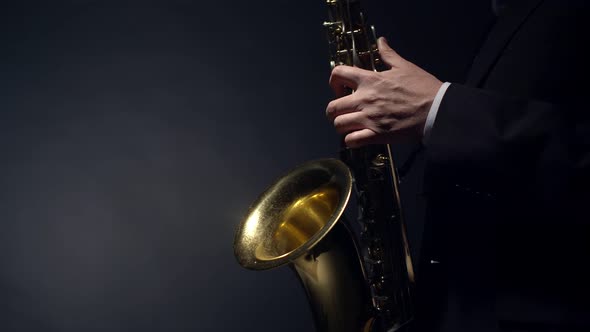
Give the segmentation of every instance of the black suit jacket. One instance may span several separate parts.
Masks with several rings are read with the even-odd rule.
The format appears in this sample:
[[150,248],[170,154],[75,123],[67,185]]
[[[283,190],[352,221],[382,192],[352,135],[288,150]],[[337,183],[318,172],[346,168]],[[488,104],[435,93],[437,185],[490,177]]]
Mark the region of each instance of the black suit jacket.
[[590,128],[588,56],[582,44],[588,42],[588,6],[585,1],[549,0],[528,0],[509,7],[498,20],[474,62],[466,84],[451,84],[443,99],[426,150],[425,192],[427,203],[425,230],[417,283],[419,331],[590,331],[590,275],[587,271],[590,260]]

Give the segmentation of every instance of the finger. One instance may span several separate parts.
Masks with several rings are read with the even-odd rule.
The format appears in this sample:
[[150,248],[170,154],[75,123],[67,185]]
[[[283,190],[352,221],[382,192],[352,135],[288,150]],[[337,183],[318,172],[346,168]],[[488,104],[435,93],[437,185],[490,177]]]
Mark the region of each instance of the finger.
[[344,135],[349,133],[355,131],[361,130],[367,128],[365,121],[365,116],[360,112],[351,113],[345,114],[338,116],[334,119],[333,124],[336,130],[339,134]]
[[355,112],[359,109],[359,103],[358,99],[355,94],[351,94],[334,100],[329,103],[326,109],[326,115],[332,122],[337,117],[343,114]]
[[329,82],[330,85],[338,97],[348,94],[347,88],[350,89],[356,90],[361,80],[364,75],[364,70],[354,67],[342,65],[338,65],[332,70]]
[[350,133],[345,136],[345,143],[348,147],[352,148],[356,148],[370,144],[374,144],[378,143],[378,138],[377,134],[373,131],[369,129],[360,129],[362,130],[355,131]]
[[391,67],[400,67],[405,60],[394,50],[390,47],[384,37],[380,37],[377,42],[380,56],[382,61],[387,65]]

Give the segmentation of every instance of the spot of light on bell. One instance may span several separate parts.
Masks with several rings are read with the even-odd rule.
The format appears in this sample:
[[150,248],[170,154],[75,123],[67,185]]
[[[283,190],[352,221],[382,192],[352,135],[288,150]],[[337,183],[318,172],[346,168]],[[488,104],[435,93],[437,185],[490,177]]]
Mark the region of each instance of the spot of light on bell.
[[260,211],[256,210],[250,216],[245,223],[244,228],[244,235],[248,238],[252,238],[255,234],[257,230],[258,226],[258,221],[260,218]]

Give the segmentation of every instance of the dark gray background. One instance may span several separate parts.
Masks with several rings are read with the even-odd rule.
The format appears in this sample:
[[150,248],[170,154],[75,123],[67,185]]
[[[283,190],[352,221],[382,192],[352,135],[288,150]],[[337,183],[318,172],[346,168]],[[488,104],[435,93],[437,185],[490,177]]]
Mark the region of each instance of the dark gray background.
[[[289,269],[255,273],[241,269],[233,258],[233,231],[251,202],[272,180],[290,168],[309,159],[337,156],[338,138],[323,114],[332,94],[327,84],[329,73],[326,41],[322,25],[326,12],[324,1],[101,1],[10,2],[0,4],[0,187],[0,331],[310,331],[312,323],[304,295]],[[459,0],[365,1],[367,17],[401,54],[444,80],[461,81],[491,19],[488,1]],[[414,252],[420,245],[419,197],[420,162],[403,183],[404,200]],[[404,160],[408,147],[399,145],[397,159]]]

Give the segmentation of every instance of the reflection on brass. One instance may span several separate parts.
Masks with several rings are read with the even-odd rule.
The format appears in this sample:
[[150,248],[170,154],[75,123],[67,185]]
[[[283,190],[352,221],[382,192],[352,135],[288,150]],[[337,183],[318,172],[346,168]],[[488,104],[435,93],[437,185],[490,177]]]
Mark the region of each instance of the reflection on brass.
[[388,158],[383,154],[378,154],[373,160],[372,162],[374,166],[376,166],[380,167],[385,166],[388,161]]
[[270,268],[288,263],[295,256],[305,252],[319,241],[321,237],[331,229],[343,212],[351,193],[352,183],[352,176],[347,166],[338,159],[323,159],[302,165],[292,171],[271,186],[262,194],[244,219],[237,232],[234,246],[237,259],[242,266],[257,270]]
[[306,242],[315,234],[323,228],[338,206],[339,200],[338,190],[333,183],[329,183],[322,186],[310,193],[298,199],[287,208],[280,218],[282,221],[279,225],[274,235],[274,240],[276,244],[276,253],[278,256],[289,253]]

